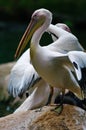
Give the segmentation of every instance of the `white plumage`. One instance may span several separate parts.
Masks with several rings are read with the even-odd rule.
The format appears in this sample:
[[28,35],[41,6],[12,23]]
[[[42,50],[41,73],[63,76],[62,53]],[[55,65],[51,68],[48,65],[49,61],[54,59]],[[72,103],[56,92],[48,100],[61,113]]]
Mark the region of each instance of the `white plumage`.
[[[19,59],[11,71],[10,79],[9,84],[9,92],[15,97],[19,95],[25,91],[32,86],[33,83],[34,85],[34,81],[38,78],[38,75],[33,67],[31,63],[30,55],[30,51],[28,48],[28,50],[24,52],[24,53]],[[54,34],[57,38],[58,36],[58,40],[56,40],[56,38],[52,35],[53,40],[55,41],[54,44],[51,44],[47,46],[48,49],[56,51],[63,53],[67,53],[68,51],[75,50],[82,51],[84,50],[82,46],[79,44],[78,40],[74,35],[69,33],[64,30],[66,26],[66,28],[68,27],[64,24],[57,24],[56,26],[52,25],[51,24],[47,30],[49,32],[52,34]],[[61,34],[62,32],[62,36]],[[34,78],[33,76],[34,74]]]
[[[82,92],[81,94],[81,89],[77,80],[75,76],[75,75],[77,76],[75,69],[75,67],[72,63],[70,59],[70,53],[64,54],[55,51],[51,48],[45,47],[41,47],[39,44],[40,39],[45,30],[47,29],[51,22],[52,16],[52,15],[48,10],[42,9],[41,10],[37,10],[32,16],[31,22],[21,41],[19,47],[17,51],[17,56],[22,51],[23,47],[23,45],[27,44],[28,41],[31,36],[32,34],[33,36],[31,42],[30,50],[31,59],[32,63],[40,76],[47,82],[52,86],[54,87],[58,87],[64,91],[66,89],[68,89],[74,93],[76,93],[77,96],[82,99],[83,97]],[[77,52],[78,54],[78,59],[80,54],[81,53],[83,53],[84,56],[85,54],[84,52]],[[72,52],[72,55],[74,55],[74,52]],[[61,44],[62,42],[63,38],[62,40],[61,38]],[[36,28],[34,28],[35,26],[36,24]],[[60,32],[60,34],[59,37],[61,34]],[[34,23],[35,21],[35,25]],[[72,74],[74,73],[74,75]],[[31,35],[30,34],[31,32]],[[73,70],[73,73],[72,72]]]
[[[31,63],[30,62],[29,51],[27,50],[19,60],[12,70],[11,74],[10,87],[11,85],[10,89],[10,93],[12,93],[14,97],[21,94],[22,93],[27,90],[28,86],[31,87],[34,82],[38,76],[38,74],[33,72],[35,72],[35,71]],[[80,44],[79,43],[77,39],[74,35],[63,30],[64,28],[62,29],[58,27],[57,28],[53,25],[50,25],[48,31],[55,34],[55,35],[60,39],[55,42],[55,43],[48,46],[46,47],[52,51],[57,51],[63,53],[67,53],[68,51],[75,50],[83,51],[84,50]],[[46,89],[46,87],[44,92],[49,92],[50,90],[49,91],[49,87],[47,84],[48,89]],[[18,79],[13,76],[17,76],[18,71],[20,74],[20,78],[18,74]],[[35,99],[36,95],[36,93],[34,93],[33,96],[34,97],[29,99]],[[15,81],[16,78],[18,80],[17,85]],[[46,85],[45,81],[44,83],[43,81],[44,85],[45,87]],[[14,86],[14,83],[16,87],[12,86],[12,83]],[[43,94],[42,96],[40,92],[40,97],[43,96]],[[34,77],[33,79],[33,75],[34,73]],[[62,27],[62,25],[59,26]],[[22,75],[23,77],[23,78],[21,77]],[[48,95],[47,95],[48,97],[50,96]],[[33,105],[35,103],[34,101]],[[60,42],[63,41],[65,42]],[[34,79],[33,81],[31,80]],[[18,82],[21,81],[20,83]],[[40,100],[41,101],[44,99]],[[42,106],[42,101],[41,104]],[[56,40],[55,38],[54,40]],[[18,66],[18,70],[17,68]],[[76,69],[75,70],[76,72]],[[59,91],[58,92],[59,94]]]

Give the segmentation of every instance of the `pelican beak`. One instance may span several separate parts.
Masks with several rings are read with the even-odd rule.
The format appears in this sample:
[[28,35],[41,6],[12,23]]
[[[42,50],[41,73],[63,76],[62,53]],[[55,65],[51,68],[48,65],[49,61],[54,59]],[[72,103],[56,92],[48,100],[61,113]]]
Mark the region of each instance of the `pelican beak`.
[[15,58],[18,58],[21,54],[24,49],[31,38],[33,34],[44,22],[44,18],[40,18],[42,19],[31,19],[31,20],[24,34],[21,39],[16,51],[15,56]]

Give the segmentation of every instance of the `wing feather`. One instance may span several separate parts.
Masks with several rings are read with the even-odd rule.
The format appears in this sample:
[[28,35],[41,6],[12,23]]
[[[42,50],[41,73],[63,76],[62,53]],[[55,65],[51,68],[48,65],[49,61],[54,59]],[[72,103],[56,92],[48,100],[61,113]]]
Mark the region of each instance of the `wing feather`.
[[16,64],[15,64],[11,71],[9,83],[8,88],[8,92],[15,97],[19,95],[21,95],[28,89],[32,86],[33,86],[34,82],[36,82],[36,80],[40,78],[30,62],[30,58],[29,51],[28,49],[23,55],[23,57],[22,55]]

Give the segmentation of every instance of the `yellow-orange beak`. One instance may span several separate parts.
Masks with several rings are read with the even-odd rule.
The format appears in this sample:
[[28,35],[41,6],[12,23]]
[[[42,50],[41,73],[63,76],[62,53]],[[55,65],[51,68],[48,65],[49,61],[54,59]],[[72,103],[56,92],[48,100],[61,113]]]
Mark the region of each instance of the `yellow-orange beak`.
[[36,24],[35,20],[34,23],[32,19],[26,30],[24,34],[21,39],[15,54],[15,58],[19,57],[23,50],[26,46],[28,42],[31,38],[35,30],[33,29],[35,29],[34,26]]
[[21,39],[15,54],[15,58],[18,58],[26,46],[28,42],[31,38],[34,32],[43,24],[45,19],[43,18],[45,17],[38,19],[34,18],[36,19],[31,19],[31,20],[24,34]]

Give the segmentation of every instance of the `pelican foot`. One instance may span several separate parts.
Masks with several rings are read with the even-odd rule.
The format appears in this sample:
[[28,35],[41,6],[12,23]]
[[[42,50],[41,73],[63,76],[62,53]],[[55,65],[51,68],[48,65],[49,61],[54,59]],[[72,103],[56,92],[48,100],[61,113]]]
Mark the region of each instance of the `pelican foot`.
[[53,111],[57,113],[59,115],[62,113],[63,109],[63,105],[59,105],[57,106],[53,109],[50,111]]

